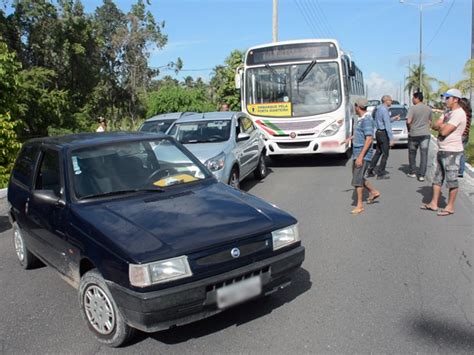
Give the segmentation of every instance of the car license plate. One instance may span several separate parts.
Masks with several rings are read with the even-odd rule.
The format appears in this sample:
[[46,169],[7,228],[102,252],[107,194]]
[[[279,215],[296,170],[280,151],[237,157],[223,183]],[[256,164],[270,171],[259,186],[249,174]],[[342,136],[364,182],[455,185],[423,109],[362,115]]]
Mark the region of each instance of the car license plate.
[[251,278],[240,281],[231,285],[225,286],[217,290],[217,302],[218,308],[225,308],[239,303],[249,299],[256,296],[260,295],[262,289],[261,280],[260,276],[256,276]]

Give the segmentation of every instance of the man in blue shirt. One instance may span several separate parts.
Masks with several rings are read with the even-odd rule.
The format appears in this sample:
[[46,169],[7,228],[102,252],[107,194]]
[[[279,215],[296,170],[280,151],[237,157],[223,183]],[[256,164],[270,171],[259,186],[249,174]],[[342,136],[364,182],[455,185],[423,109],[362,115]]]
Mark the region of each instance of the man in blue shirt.
[[353,161],[352,172],[353,176],[351,185],[355,187],[357,196],[357,206],[352,210],[351,214],[359,214],[364,211],[362,199],[364,186],[369,192],[369,196],[366,203],[371,203],[380,196],[380,192],[375,189],[365,178],[364,176],[372,156],[373,150],[372,145],[374,126],[372,117],[367,111],[368,102],[366,98],[361,98],[355,101],[355,109],[358,117],[354,120],[353,131],[353,136],[347,139],[352,139],[352,144],[353,150],[352,157]]
[[[392,103],[392,99],[388,94],[381,97],[382,104],[376,108],[375,116],[376,138],[376,151],[367,170],[367,176],[372,177],[376,175],[378,179],[388,178],[388,173],[386,170],[386,166],[389,155],[390,146],[393,146],[393,137],[391,125],[391,117],[388,109]],[[378,170],[376,167],[380,157],[381,155],[382,157]]]

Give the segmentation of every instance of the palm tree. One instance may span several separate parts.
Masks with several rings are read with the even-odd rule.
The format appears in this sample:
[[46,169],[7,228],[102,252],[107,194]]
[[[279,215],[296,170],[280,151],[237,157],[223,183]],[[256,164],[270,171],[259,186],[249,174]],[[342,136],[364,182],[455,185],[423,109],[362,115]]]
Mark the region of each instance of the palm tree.
[[457,82],[454,86],[459,89],[462,93],[466,95],[471,91],[474,80],[474,59],[471,59],[466,62],[463,71],[465,78]]
[[436,80],[436,79],[426,74],[424,65],[421,65],[422,84],[420,89],[420,81],[419,83],[420,75],[420,66],[415,64],[409,67],[409,74],[406,78],[406,83],[405,90],[407,90],[410,96],[413,92],[419,91],[423,92],[428,99],[432,90],[431,83]]

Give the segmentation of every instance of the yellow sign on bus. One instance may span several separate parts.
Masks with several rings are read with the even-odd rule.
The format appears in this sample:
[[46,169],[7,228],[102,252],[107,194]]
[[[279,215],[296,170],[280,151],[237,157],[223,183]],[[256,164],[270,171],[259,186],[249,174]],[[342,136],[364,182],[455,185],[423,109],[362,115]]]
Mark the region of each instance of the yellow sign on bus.
[[292,108],[291,102],[278,102],[276,103],[250,104],[247,105],[247,109],[250,114],[255,115],[262,116],[285,117],[291,116]]

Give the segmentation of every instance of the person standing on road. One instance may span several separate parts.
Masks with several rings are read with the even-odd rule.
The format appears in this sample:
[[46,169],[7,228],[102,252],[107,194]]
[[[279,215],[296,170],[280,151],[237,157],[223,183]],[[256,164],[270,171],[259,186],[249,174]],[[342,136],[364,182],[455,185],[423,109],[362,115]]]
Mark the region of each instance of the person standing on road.
[[468,144],[469,138],[470,129],[472,114],[471,104],[469,100],[466,98],[462,98],[459,102],[461,108],[465,111],[467,119],[466,123],[466,127],[462,135],[463,151],[460,162],[460,166],[458,174],[458,177],[463,178],[464,174],[466,160],[465,162],[465,151]]
[[221,104],[220,109],[221,112],[229,111],[230,108],[228,103],[225,102]]
[[372,203],[380,196],[380,192],[373,187],[370,182],[366,180],[364,176],[373,153],[372,145],[374,126],[372,117],[367,111],[368,101],[364,98],[360,98],[355,103],[355,108],[358,118],[354,120],[353,136],[347,139],[343,144],[347,144],[352,139],[353,152],[352,158],[353,162],[352,169],[352,186],[355,186],[357,197],[357,206],[350,212],[353,214],[359,214],[364,211],[362,198],[364,186],[369,192],[369,196],[366,203]]
[[[433,211],[437,211],[437,216],[448,216],[454,214],[454,206],[459,186],[457,178],[461,156],[463,154],[462,135],[465,129],[467,120],[465,111],[461,107],[459,103],[462,96],[461,92],[457,89],[450,89],[443,95],[447,108],[450,110],[433,125],[433,128],[439,132],[438,141],[438,151],[435,163],[435,170],[433,180],[433,189],[431,202],[420,207],[421,209]],[[441,195],[441,188],[444,181],[445,181],[449,191],[448,202],[444,209],[438,212],[438,207],[439,199]]]
[[[391,123],[391,119],[389,109],[392,103],[392,98],[388,94],[381,97],[382,104],[376,108],[375,116],[376,138],[376,151],[372,159],[368,168],[367,175],[369,177],[374,177],[376,174],[378,179],[384,179],[389,178],[386,169],[387,159],[388,161],[390,147],[394,145]],[[380,164],[378,168],[376,166],[381,156],[382,156]]]
[[430,138],[430,130],[432,119],[432,112],[431,108],[423,103],[423,95],[420,91],[413,94],[412,101],[413,104],[408,111],[407,117],[408,137],[409,169],[407,176],[411,178],[417,177],[416,172],[416,158],[418,147],[420,150],[420,165],[418,177],[419,182],[425,181],[425,177],[427,168],[428,153]]

